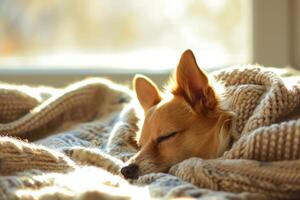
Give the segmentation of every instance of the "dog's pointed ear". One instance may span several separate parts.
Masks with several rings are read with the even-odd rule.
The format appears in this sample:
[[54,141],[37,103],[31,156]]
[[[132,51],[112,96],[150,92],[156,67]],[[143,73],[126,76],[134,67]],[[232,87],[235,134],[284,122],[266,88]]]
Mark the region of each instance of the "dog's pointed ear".
[[206,74],[203,70],[198,67],[194,54],[191,50],[186,50],[181,57],[175,73],[176,87],[172,92],[183,95],[188,101],[197,111],[202,110],[214,110],[217,105],[217,100],[216,95],[213,89],[209,84],[208,78]]
[[146,76],[140,75],[136,75],[133,80],[133,86],[136,93],[138,99],[140,103],[144,110],[145,111],[147,110],[154,105],[155,105],[161,101],[161,98],[160,93],[157,87],[154,82],[153,82],[148,78]]

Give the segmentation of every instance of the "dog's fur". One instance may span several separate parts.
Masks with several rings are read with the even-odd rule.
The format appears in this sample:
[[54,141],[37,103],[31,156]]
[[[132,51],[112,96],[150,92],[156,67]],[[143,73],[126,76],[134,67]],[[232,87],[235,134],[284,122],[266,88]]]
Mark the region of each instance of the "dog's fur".
[[228,132],[230,124],[233,117],[233,113],[228,111],[221,107],[222,102],[211,85],[205,72],[197,66],[196,60],[191,50],[187,50],[182,55],[171,82],[168,87],[169,91],[162,93],[150,79],[139,74],[135,77],[133,82],[137,97],[144,111],[145,116],[143,126],[140,132],[137,136],[137,142],[141,148],[137,154],[126,163],[129,164],[135,164],[138,169],[135,176],[128,178],[136,178],[142,175],[153,172],[167,172],[172,165],[191,157],[199,157],[205,159],[209,159],[218,157],[225,151],[228,146],[230,139]]

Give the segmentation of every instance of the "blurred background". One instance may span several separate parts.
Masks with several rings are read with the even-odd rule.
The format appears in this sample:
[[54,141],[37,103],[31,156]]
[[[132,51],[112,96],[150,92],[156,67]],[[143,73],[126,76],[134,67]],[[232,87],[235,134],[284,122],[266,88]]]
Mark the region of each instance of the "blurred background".
[[267,66],[281,67],[290,66],[296,68],[300,66],[300,59],[296,57],[300,50],[300,19],[300,2],[296,0],[153,0],[131,0],[121,1],[99,0],[0,0],[0,81],[15,83],[61,86],[88,76],[103,76],[118,82],[129,82],[135,73],[143,73],[154,79],[159,83],[167,77],[171,70],[175,68],[181,53],[186,49],[192,49],[196,55],[198,64],[209,71],[239,64],[252,64],[256,63]]

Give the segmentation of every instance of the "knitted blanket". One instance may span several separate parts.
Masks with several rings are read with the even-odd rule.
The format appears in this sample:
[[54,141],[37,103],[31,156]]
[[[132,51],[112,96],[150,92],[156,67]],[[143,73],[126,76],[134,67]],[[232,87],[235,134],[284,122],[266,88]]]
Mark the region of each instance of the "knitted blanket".
[[134,137],[140,126],[141,116],[136,102],[131,91],[127,88],[99,78],[89,79],[79,82],[62,89],[57,89],[41,87],[37,88],[4,84],[0,86],[0,199],[131,199],[168,198],[185,197],[209,199],[213,198],[224,199],[296,199],[300,197],[300,118],[300,84],[286,82],[276,74],[259,67],[248,66],[219,71],[213,74],[217,81],[225,83],[225,97],[231,101],[231,109],[237,114],[231,128],[231,134],[234,140],[232,147],[219,159],[207,160],[192,158],[173,166],[168,173],[154,173],[143,176],[136,180],[126,181],[119,175],[119,170],[123,163],[138,151]]

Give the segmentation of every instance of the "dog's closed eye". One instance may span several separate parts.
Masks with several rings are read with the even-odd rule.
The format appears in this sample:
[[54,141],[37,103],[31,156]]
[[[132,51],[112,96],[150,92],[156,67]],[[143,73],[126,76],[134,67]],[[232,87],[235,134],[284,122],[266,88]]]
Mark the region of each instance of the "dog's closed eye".
[[157,138],[157,144],[158,144],[163,141],[168,139],[176,135],[178,132],[172,132],[166,135],[161,136]]

